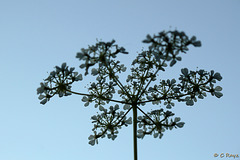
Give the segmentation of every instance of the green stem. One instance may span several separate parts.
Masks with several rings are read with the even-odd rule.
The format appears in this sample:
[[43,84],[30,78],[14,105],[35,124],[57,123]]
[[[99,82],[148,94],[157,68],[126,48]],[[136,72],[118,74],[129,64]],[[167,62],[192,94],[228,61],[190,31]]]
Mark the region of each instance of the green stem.
[[153,119],[149,117],[143,110],[138,107],[137,107],[149,120],[153,122],[154,125],[156,123],[152,120]]
[[129,112],[132,108],[132,106],[123,116],[118,122],[115,126],[118,126],[119,123],[122,122],[122,121],[124,118]]
[[103,99],[101,100],[106,100],[118,103],[127,104],[132,104],[124,101],[120,101],[112,99],[110,99],[106,98],[93,95],[89,94],[82,93],[76,92],[66,89],[66,91],[67,91],[73,94],[85,96],[92,96],[96,98]]
[[168,97],[164,96],[157,98],[153,100],[142,101],[137,103],[138,104],[146,103],[151,102],[163,100],[170,99],[179,100],[177,99],[185,96],[190,95],[192,94],[190,93],[185,93],[187,94],[183,94],[176,96],[170,96]]
[[133,108],[133,140],[134,154],[134,160],[137,160],[137,105],[136,104],[132,106]]

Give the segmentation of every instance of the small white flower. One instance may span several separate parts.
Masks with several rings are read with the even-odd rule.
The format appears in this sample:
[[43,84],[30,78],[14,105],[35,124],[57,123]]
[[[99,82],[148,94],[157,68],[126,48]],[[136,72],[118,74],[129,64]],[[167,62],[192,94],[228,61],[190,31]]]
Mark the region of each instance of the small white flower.
[[180,128],[182,128],[183,127],[185,123],[183,122],[179,122],[181,123],[177,123],[176,126]]
[[201,41],[196,41],[192,43],[195,47],[201,47]]
[[91,75],[92,74],[94,76],[98,74],[98,70],[96,68],[92,68],[91,72],[92,71]]
[[90,142],[89,140],[89,144],[93,146],[94,144],[95,146],[95,140],[91,140]]
[[97,116],[95,115],[91,117],[91,119],[96,120],[97,120]]
[[[82,74],[80,74],[76,77],[75,76],[76,79],[74,80],[78,81],[81,80],[79,81],[83,80]],[[79,73],[75,72],[76,73],[78,74]]]
[[130,105],[126,104],[125,104],[123,108],[125,110],[126,110],[130,109]]
[[47,99],[43,99],[40,103],[40,104],[44,104],[43,105],[47,103],[45,102],[49,101]]
[[219,74],[218,72],[214,74],[214,78],[218,80],[219,81],[221,81],[222,77],[220,74],[220,72]]
[[38,99],[41,100],[46,97],[43,95],[39,95]]
[[156,138],[158,137],[158,133],[154,133],[153,137],[154,135],[154,138]]
[[222,97],[224,95],[220,92],[214,92],[215,96],[218,98]]
[[125,122],[128,124],[132,124],[132,117],[129,117]]
[[88,101],[88,97],[86,96],[85,95],[82,99],[83,102],[87,102]]
[[175,117],[174,122],[178,122],[182,119],[180,117]]
[[181,68],[181,71],[184,76],[188,76],[188,69],[187,68],[183,68],[182,70]]

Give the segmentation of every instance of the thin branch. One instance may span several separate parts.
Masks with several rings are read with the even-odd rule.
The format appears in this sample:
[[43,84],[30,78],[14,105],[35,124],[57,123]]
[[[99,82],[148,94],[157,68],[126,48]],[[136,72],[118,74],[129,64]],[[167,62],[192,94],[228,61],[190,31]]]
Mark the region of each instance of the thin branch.
[[106,66],[110,74],[112,73],[114,76],[113,75],[113,80],[116,82],[119,87],[120,89],[121,87],[121,90],[125,92],[125,94],[129,97],[127,98],[131,98],[131,96],[130,95],[122,84],[118,79],[117,77],[116,79],[115,73],[114,73],[112,68],[109,68],[109,67],[106,63],[105,61],[105,66]]
[[151,121],[156,125],[155,122],[150,118],[152,117],[150,117],[142,110],[138,107],[136,108],[138,109]]
[[191,94],[187,93],[185,94],[181,94],[183,95],[169,97],[163,96],[153,100],[151,100],[139,102],[136,104],[148,103],[149,102],[153,102],[166,99],[171,99],[169,98],[173,99],[177,100],[177,99]]
[[[144,71],[144,73],[142,74],[142,77],[141,77],[142,78],[142,77],[146,77],[148,74],[149,73],[149,69]],[[141,80],[141,84],[140,84],[140,87],[139,87],[140,89],[143,88],[144,85],[144,83],[146,79],[144,79],[144,81]],[[139,96],[139,94],[141,93],[141,90],[138,90],[137,97]],[[147,73],[146,72],[147,72]],[[145,73],[146,73],[146,74]]]
[[[160,69],[160,67],[158,67],[158,68],[154,74],[153,75],[153,76],[145,87],[141,93],[138,97],[138,101],[140,98],[147,89],[150,84],[155,77],[158,72]],[[161,65],[160,64],[161,68],[164,64],[166,60],[164,59]]]
[[117,126],[123,119],[129,112],[132,108],[132,106],[123,116],[116,125]]
[[155,73],[154,73],[152,78],[150,79],[148,83],[145,87],[142,92],[138,92],[141,94],[138,96],[138,101],[140,98],[146,90],[147,88],[150,84],[159,70],[158,68]]
[[85,96],[93,96],[93,97],[101,99],[106,101],[110,101],[118,103],[127,104],[132,104],[124,101],[120,101],[112,99],[110,99],[102,97],[89,94],[81,93],[72,91],[67,89],[66,91],[72,93],[73,94]]

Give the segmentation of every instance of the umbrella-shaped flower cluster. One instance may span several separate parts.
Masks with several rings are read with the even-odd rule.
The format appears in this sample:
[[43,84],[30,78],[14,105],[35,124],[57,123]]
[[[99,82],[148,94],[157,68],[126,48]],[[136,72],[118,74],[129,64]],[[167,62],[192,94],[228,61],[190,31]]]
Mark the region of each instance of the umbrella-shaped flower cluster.
[[[217,81],[222,81],[222,76],[217,72],[211,71],[209,72],[202,69],[194,71],[185,68],[181,69],[180,77],[175,79],[169,79],[163,80],[159,79],[159,73],[164,71],[167,66],[173,67],[177,62],[182,60],[181,54],[186,53],[190,46],[201,47],[201,42],[197,40],[195,36],[189,38],[184,32],[174,31],[164,31],[152,36],[148,35],[143,42],[149,45],[147,50],[142,50],[132,62],[132,66],[130,69],[125,83],[121,82],[119,78],[122,72],[126,72],[127,68],[116,59],[118,53],[127,54],[126,49],[115,44],[115,40],[108,42],[98,42],[94,45],[82,49],[78,52],[76,57],[82,62],[79,67],[85,70],[85,76],[95,76],[96,80],[87,85],[88,93],[76,92],[72,90],[72,84],[83,79],[82,74],[78,74],[74,69],[69,67],[64,62],[60,67],[56,66],[54,71],[42,82],[37,90],[41,104],[45,104],[55,95],[59,95],[59,97],[67,96],[72,94],[83,95],[82,100],[85,106],[89,106],[92,102],[101,113],[90,117],[94,126],[92,130],[94,134],[89,136],[89,144],[94,145],[98,143],[98,139],[106,137],[113,140],[117,137],[118,131],[121,127],[133,124],[133,129],[134,149],[136,149],[136,138],[143,138],[147,135],[152,135],[156,138],[162,138],[163,134],[166,130],[171,130],[174,128],[182,128],[185,123],[181,121],[180,117],[173,117],[175,114],[170,110],[175,106],[175,102],[183,102],[190,107],[199,99],[203,99],[208,93],[219,98],[223,96],[222,92],[222,87],[216,85]],[[132,110],[133,116],[127,118],[127,114]],[[105,107],[111,103],[115,103],[115,105],[110,105],[109,110]],[[152,109],[150,104],[155,105],[154,110],[150,111]]]

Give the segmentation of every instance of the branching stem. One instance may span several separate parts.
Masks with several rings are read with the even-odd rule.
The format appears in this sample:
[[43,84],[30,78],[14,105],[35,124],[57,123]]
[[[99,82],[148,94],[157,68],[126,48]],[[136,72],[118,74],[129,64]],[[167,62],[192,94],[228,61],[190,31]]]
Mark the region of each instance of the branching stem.
[[82,93],[76,92],[69,90],[65,90],[68,92],[72,93],[73,94],[85,96],[92,96],[103,100],[110,101],[118,103],[127,104],[132,104],[124,101],[120,101],[112,99],[105,98],[103,97],[99,97],[94,95]]

